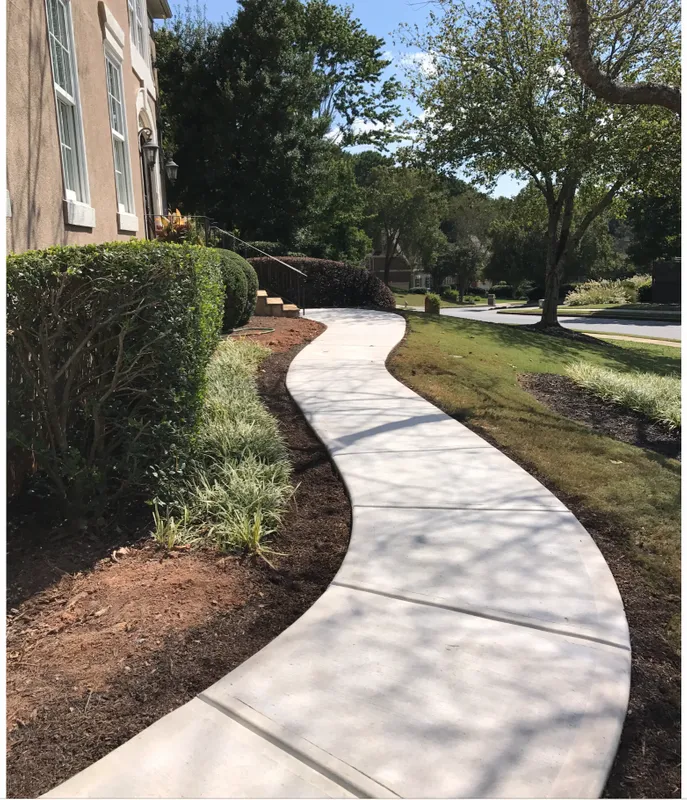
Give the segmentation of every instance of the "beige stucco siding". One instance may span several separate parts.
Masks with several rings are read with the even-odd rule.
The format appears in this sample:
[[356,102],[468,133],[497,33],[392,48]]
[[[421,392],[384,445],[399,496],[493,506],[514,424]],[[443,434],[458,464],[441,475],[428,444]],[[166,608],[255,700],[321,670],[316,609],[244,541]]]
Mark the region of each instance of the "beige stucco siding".
[[[12,214],[7,220],[7,251],[16,252],[58,244],[79,244],[131,238],[132,234],[119,231],[112,147],[106,84],[103,30],[96,0],[72,0],[72,14],[91,207],[95,208],[95,228],[82,228],[66,225],[63,208],[64,193],[56,115],[56,108],[48,42],[45,0],[7,0],[7,184]],[[138,218],[138,236],[145,236],[144,206],[137,134],[137,99],[142,83],[132,70],[127,7],[126,0],[107,0],[107,6],[125,33],[123,73],[125,107],[135,213]],[[152,98],[148,97],[149,106],[154,109]]]

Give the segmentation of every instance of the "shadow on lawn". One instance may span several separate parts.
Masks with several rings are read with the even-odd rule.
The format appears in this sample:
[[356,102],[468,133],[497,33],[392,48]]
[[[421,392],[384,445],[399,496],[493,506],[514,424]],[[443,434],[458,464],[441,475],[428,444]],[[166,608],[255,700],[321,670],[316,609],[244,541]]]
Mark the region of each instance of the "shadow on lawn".
[[623,347],[613,342],[601,340],[575,331],[575,339],[562,335],[546,333],[532,326],[513,326],[505,324],[497,324],[444,316],[427,316],[413,315],[412,324],[419,330],[430,324],[438,325],[448,333],[462,328],[466,333],[478,329],[481,336],[508,347],[533,349],[542,357],[563,360],[567,363],[585,359],[590,350],[610,362],[608,366],[623,371],[643,371],[664,374],[674,374],[679,371],[679,353],[674,357],[664,355],[658,352],[649,354],[639,349]]

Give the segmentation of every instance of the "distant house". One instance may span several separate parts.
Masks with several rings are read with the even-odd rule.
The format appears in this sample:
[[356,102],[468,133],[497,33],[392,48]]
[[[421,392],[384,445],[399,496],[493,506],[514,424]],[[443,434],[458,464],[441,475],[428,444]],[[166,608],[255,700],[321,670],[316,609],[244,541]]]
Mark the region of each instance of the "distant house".
[[[389,281],[391,287],[401,289],[423,288],[427,289],[436,288],[432,286],[432,280],[429,273],[422,271],[414,271],[405,257],[401,253],[393,258],[390,264]],[[371,272],[382,280],[384,279],[385,255],[376,251],[367,258],[367,267]],[[455,286],[457,282],[455,277],[448,277],[442,282],[442,286]],[[479,281],[473,285],[485,289],[490,289],[492,281]]]
[[153,20],[172,16],[167,0],[39,0],[29,3],[20,1],[7,3],[7,199],[7,250],[17,252],[59,244],[83,244],[146,236],[154,214],[164,213],[164,191],[156,121],[158,92],[155,68],[155,49],[152,37]]

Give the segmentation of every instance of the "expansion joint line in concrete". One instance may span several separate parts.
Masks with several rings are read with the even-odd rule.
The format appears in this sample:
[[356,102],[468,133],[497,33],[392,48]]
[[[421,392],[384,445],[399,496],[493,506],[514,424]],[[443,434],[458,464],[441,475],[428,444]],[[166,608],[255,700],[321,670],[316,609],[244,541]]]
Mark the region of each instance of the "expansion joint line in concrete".
[[[325,777],[358,798],[365,799],[381,796],[380,791],[374,791],[375,786],[385,789],[384,796],[393,797],[401,797],[390,789],[364,773],[357,768],[346,765],[349,769],[362,775],[365,781],[373,784],[366,789],[362,787],[353,780],[344,776],[334,769],[329,768],[313,757],[309,755],[300,747],[285,740],[285,738],[267,730],[262,726],[249,719],[238,711],[207,697],[204,693],[199,693],[197,698],[235,722]],[[325,753],[328,758],[335,759],[331,754]]]
[[490,613],[454,604],[446,604],[407,595],[403,593],[389,592],[342,581],[333,580],[331,585],[368,593],[418,605],[433,607],[507,624],[536,630],[561,636],[583,640],[626,651],[631,651],[628,646],[605,639],[566,629],[553,627],[524,620],[520,620],[509,616]]

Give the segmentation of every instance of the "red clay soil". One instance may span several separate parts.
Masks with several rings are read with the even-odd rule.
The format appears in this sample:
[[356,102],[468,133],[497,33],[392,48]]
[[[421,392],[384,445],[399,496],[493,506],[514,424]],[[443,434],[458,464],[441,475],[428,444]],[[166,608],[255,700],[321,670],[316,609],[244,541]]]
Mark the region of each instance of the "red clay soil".
[[150,511],[130,519],[128,531],[102,533],[65,530],[52,537],[36,528],[29,537],[30,516],[16,517],[8,532],[8,594],[13,607],[8,618],[7,705],[7,792],[10,797],[36,797],[102,757],[171,710],[178,707],[254,654],[304,613],[329,585],[347,550],[351,520],[349,500],[323,446],[312,433],[286,391],[284,379],[291,360],[316,331],[311,320],[279,320],[272,347],[283,350],[300,332],[301,344],[270,356],[263,364],[258,383],[265,404],[277,418],[290,451],[298,487],[292,507],[271,544],[286,555],[278,560],[275,571],[262,562],[204,552],[176,551],[171,557],[158,550],[150,539]]
[[320,323],[304,318],[297,318],[253,316],[245,326],[237,329],[232,333],[232,337],[248,338],[269,348],[274,352],[286,352],[292,347],[312,340],[318,336],[324,328]]

